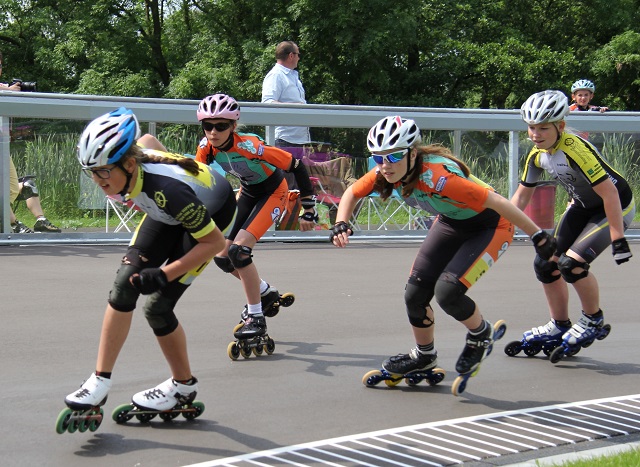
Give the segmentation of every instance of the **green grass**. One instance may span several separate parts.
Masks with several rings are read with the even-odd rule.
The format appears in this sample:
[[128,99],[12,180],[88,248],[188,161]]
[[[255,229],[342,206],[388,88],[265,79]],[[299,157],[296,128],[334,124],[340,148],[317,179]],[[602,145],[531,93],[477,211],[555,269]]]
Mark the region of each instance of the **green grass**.
[[602,467],[635,467],[640,466],[640,449],[636,448],[619,454],[608,456],[595,456],[592,458],[584,460],[568,461],[552,465],[560,467],[591,467],[595,466]]
[[[91,209],[81,202],[80,170],[76,157],[77,133],[49,133],[26,140],[11,142],[12,157],[20,175],[35,174],[42,204],[46,215],[53,223],[66,230],[72,230],[81,228],[104,227],[105,209]],[[505,148],[488,156],[471,138],[463,139],[461,159],[469,165],[474,175],[488,183],[504,196],[508,196],[508,159]],[[640,158],[637,153],[634,142],[629,135],[614,134],[603,136],[602,149],[611,164],[626,177],[633,189],[636,199],[640,199],[640,168],[637,162]],[[159,132],[159,138],[169,150],[178,153],[194,153],[200,138],[199,127],[174,125],[162,127]],[[558,188],[556,192],[556,203],[555,220],[564,212],[568,198],[565,190]],[[22,202],[16,209],[16,216],[28,225],[32,225],[36,221]],[[409,215],[402,209],[391,221],[399,225],[406,224]],[[426,134],[426,140],[442,140],[443,134]],[[359,222],[366,222],[367,208],[360,211]],[[382,222],[374,214],[372,224]],[[110,224],[117,225],[117,218],[112,217]],[[237,185],[236,179],[229,179],[233,184]],[[444,143],[452,146],[452,140]]]

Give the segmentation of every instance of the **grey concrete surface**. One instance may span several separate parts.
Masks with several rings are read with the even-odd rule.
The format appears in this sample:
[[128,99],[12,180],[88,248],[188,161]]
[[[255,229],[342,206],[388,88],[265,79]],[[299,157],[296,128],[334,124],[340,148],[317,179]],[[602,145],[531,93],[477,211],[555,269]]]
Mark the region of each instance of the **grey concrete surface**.
[[[509,327],[506,335],[461,397],[451,396],[450,388],[455,376],[454,365],[464,343],[464,328],[436,307],[436,342],[440,364],[449,374],[439,386],[365,388],[360,378],[390,355],[407,351],[413,344],[403,305],[404,286],[418,243],[356,243],[343,251],[326,244],[258,244],[254,259],[263,277],[282,291],[296,293],[296,303],[269,321],[269,334],[277,341],[274,355],[231,362],[226,353],[244,301],[240,283],[211,265],[178,304],[177,314],[186,329],[193,371],[200,381],[198,398],[206,404],[206,412],[192,423],[180,418],[169,424],[156,419],[144,426],[135,421],[119,426],[108,417],[96,432],[56,434],[55,422],[65,397],[93,372],[101,323],[107,295],[125,247],[119,246],[6,246],[0,248],[2,303],[0,334],[2,388],[0,399],[3,412],[0,451],[1,465],[82,466],[179,466],[288,445],[408,425],[546,405],[638,393],[639,374],[638,343],[640,332],[637,305],[640,252],[636,243],[631,246],[636,256],[628,263],[617,267],[608,251],[591,266],[600,283],[602,307],[613,330],[607,339],[554,366],[546,358],[508,357],[503,353],[504,344],[520,337],[524,330],[548,321],[545,299],[532,271],[533,249],[528,243],[517,242],[470,292],[488,320],[506,319]],[[138,312],[113,376],[114,385],[104,409],[108,416],[118,404],[127,403],[133,393],[156,385],[169,376],[168,369],[142,314]],[[573,320],[578,319],[580,304],[572,291],[571,306]]]

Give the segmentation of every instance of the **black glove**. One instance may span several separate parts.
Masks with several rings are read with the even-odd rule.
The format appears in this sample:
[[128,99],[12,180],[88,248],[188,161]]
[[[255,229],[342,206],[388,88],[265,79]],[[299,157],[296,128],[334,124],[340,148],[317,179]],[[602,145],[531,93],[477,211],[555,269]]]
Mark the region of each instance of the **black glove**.
[[305,221],[309,221],[317,223],[319,221],[319,217],[317,211],[314,206],[313,211],[314,212],[304,212],[303,215],[299,216],[299,218],[305,220]]
[[159,268],[149,268],[141,270],[139,274],[132,275],[130,279],[132,284],[141,294],[146,295],[153,293],[162,288],[167,286],[168,282],[166,274]]
[[612,253],[614,257],[615,262],[619,265],[623,263],[628,261],[633,256],[630,250],[627,240],[623,236],[623,238],[616,240],[612,242]]
[[[557,245],[556,239],[544,230],[539,230],[530,237],[534,245],[536,252],[542,259],[547,260],[553,256],[555,252]],[[546,240],[543,245],[539,245],[542,240]]]
[[330,237],[329,239],[332,244],[335,236],[341,233],[345,233],[349,236],[353,235],[353,231],[351,227],[347,223],[343,221],[338,221],[330,230]]

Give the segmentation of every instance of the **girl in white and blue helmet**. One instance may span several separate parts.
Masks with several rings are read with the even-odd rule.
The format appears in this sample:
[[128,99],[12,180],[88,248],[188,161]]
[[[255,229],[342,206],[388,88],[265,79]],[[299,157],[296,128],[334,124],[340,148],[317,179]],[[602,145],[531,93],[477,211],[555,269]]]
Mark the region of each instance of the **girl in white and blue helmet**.
[[404,295],[406,310],[415,340],[415,347],[408,352],[391,357],[383,362],[381,371],[375,371],[364,380],[367,385],[374,385],[383,379],[396,382],[405,377],[414,382],[426,378],[434,385],[444,377],[444,372],[437,369],[437,354],[434,346],[435,320],[431,303],[434,299],[444,311],[462,324],[468,332],[465,346],[455,368],[461,374],[452,387],[454,394],[461,394],[468,378],[488,354],[486,344],[501,336],[506,327],[501,323],[492,324],[485,320],[477,305],[466,293],[505,251],[513,239],[514,223],[531,236],[537,250],[542,256],[550,257],[553,251],[553,238],[543,231],[521,211],[487,185],[472,175],[469,168],[442,145],[426,145],[422,143],[419,129],[415,121],[397,116],[389,116],[378,121],[368,132],[367,145],[376,166],[346,190],[339,205],[336,223],[329,238],[336,247],[347,247],[352,230],[348,222],[359,199],[377,191],[383,200],[393,195],[412,207],[437,216],[414,261]]
[[[543,287],[549,305],[551,320],[544,325],[532,328],[524,333],[521,345],[509,346],[512,356],[523,348],[527,354],[532,355],[543,350],[554,362],[606,336],[607,331],[599,301],[598,283],[590,270],[590,264],[611,245],[613,257],[618,265],[628,261],[632,255],[625,237],[625,231],[634,217],[635,207],[632,191],[624,177],[614,169],[592,144],[581,137],[566,131],[565,118],[569,112],[566,96],[560,91],[549,90],[532,94],[521,107],[521,115],[527,125],[528,135],[534,146],[527,157],[520,184],[511,201],[521,209],[525,209],[532,197],[538,183],[545,173],[566,190],[571,200],[567,209],[562,215],[556,228],[557,248],[552,258],[537,257],[534,263],[534,270]],[[569,296],[568,283],[574,287],[581,301],[582,311],[579,321],[572,325],[568,305]]]
[[[77,156],[83,171],[110,197],[121,196],[123,201],[131,202],[145,214],[138,226],[121,264],[110,292],[100,341],[96,370],[80,389],[69,394],[64,400],[78,421],[91,412],[97,412],[105,402],[111,385],[111,374],[130,327],[132,314],[140,294],[149,295],[142,309],[169,363],[171,377],[156,387],[135,394],[131,400],[136,408],[153,411],[186,410],[193,416],[199,416],[203,407],[193,403],[197,389],[197,380],[192,374],[187,353],[185,333],[176,316],[174,309],[179,299],[202,270],[225,245],[224,235],[236,214],[235,194],[225,178],[209,167],[186,157],[140,147],[136,142],[141,133],[137,120],[131,109],[120,108],[91,121],[80,137]],[[57,428],[64,430],[64,423]]]
[[608,107],[592,105],[590,103],[594,96],[595,92],[595,85],[592,81],[585,79],[580,79],[572,84],[571,89],[571,95],[573,103],[569,106],[571,111],[594,111],[605,112],[609,110]]

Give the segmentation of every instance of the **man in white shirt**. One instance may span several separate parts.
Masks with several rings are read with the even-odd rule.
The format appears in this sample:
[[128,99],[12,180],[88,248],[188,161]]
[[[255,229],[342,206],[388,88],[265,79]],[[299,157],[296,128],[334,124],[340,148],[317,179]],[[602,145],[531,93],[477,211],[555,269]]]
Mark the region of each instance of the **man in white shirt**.
[[[262,93],[262,103],[289,103],[306,104],[304,89],[296,70],[300,57],[298,45],[291,41],[283,41],[276,47],[276,63],[263,80]],[[277,126],[275,132],[275,147],[291,147],[302,146],[311,142],[309,127],[294,126]]]

